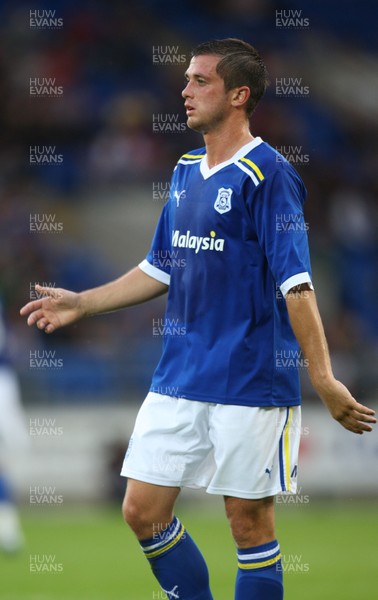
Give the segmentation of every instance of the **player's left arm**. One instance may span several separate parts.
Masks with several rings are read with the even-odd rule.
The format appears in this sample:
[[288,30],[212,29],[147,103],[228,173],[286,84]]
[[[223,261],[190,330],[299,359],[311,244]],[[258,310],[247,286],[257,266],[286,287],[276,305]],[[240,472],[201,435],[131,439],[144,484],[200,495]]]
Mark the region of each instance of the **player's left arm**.
[[285,296],[287,308],[292,328],[300,346],[308,362],[308,370],[311,381],[317,393],[329,410],[332,416],[343,426],[354,433],[361,434],[365,431],[372,431],[371,424],[376,423],[375,411],[356,401],[346,387],[334,377],[327,343],[322,322],[317,305],[315,293],[308,284],[303,284],[290,290]]

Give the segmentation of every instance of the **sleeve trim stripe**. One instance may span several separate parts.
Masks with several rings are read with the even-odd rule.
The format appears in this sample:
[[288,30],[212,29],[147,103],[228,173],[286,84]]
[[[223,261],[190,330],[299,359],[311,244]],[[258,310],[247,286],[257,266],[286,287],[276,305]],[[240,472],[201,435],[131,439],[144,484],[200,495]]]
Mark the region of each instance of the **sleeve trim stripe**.
[[145,258],[138,266],[144,273],[166,285],[170,285],[170,275],[158,268],[152,265]]
[[251,160],[244,157],[239,160],[243,162],[244,162],[250,166],[254,171],[260,180],[260,181],[264,180],[264,177],[261,171],[257,165],[252,161]]
[[199,163],[203,160],[202,159],[190,160],[186,160],[180,159],[177,164],[187,165],[191,165]]
[[290,277],[281,284],[280,289],[283,296],[287,296],[286,295],[292,287],[294,287],[303,283],[309,283],[311,288],[314,289],[311,280],[311,278],[308,272],[302,272],[297,274]]
[[260,182],[259,181],[253,172],[249,169],[243,164],[239,163],[241,162],[239,161],[234,164],[237,166],[243,171],[251,178],[257,188]]
[[180,157],[182,158],[197,159],[202,158],[206,155],[205,154],[197,155],[187,154],[185,154]]

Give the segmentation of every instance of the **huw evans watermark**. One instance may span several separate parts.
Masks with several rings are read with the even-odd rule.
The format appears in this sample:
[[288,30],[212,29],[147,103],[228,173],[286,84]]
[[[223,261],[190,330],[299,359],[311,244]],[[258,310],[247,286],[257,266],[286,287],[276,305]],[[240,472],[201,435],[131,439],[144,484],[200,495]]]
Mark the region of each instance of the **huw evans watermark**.
[[283,233],[303,232],[307,232],[309,228],[309,223],[305,222],[303,214],[299,213],[276,213],[276,232]]
[[172,456],[165,456],[159,453],[153,456],[152,468],[154,472],[161,473],[183,473],[185,469],[185,462],[178,457]]
[[[151,386],[150,391],[152,393],[158,394],[160,396],[168,396],[171,398],[186,398],[186,396],[180,394],[179,391],[179,387],[177,386]],[[162,397],[161,399],[162,400],[154,398],[154,403],[158,402],[160,401],[165,403],[166,399]]]
[[294,166],[300,166],[309,165],[310,161],[309,154],[304,152],[302,146],[297,146],[287,145],[275,147],[278,153],[276,156],[276,162],[281,163],[287,161]]
[[156,181],[152,183],[152,197],[153,201],[156,201],[164,203],[168,200],[170,195],[171,185],[169,181]]
[[309,364],[309,360],[303,357],[303,355],[300,350],[276,350],[275,359],[275,365],[277,369],[285,369],[296,368],[294,369],[303,368],[308,368]]
[[56,78],[47,77],[43,78],[37,77],[31,78],[29,80],[29,91],[30,97],[35,98],[57,98],[63,96],[63,86],[57,84]]
[[276,569],[278,572],[289,573],[308,573],[310,569],[309,563],[304,561],[303,555],[291,554],[283,554],[280,561],[276,565]]
[[[37,300],[47,297],[43,292],[39,292],[36,288],[36,286],[46,287],[50,289],[55,289],[56,282],[30,282],[29,287],[29,296],[30,300]],[[61,293],[57,289],[54,292],[54,299],[61,297]]]
[[152,197],[154,201],[159,201],[164,203],[170,198],[175,201],[177,207],[180,207],[180,202],[186,198],[186,190],[179,190],[176,186],[172,186],[169,181],[158,181],[152,183]]
[[309,18],[304,16],[302,9],[277,9],[275,13],[275,23],[277,28],[282,29],[309,29],[310,23]]
[[56,555],[38,554],[29,555],[29,569],[30,573],[40,574],[44,574],[63,573],[63,564],[57,561]]
[[64,24],[63,18],[57,14],[57,11],[52,9],[29,9],[29,22],[30,28],[39,29],[62,29]]
[[284,492],[279,494],[275,496],[275,500],[276,504],[295,505],[302,505],[309,504],[310,500],[309,494],[305,494],[302,492],[302,488],[298,488],[297,492],[293,494],[294,493]]
[[186,267],[187,262],[185,258],[179,258],[179,251],[171,250],[160,250],[158,251],[153,251],[152,256],[152,265],[156,267],[161,269],[168,268],[182,268]]
[[293,98],[308,98],[310,94],[310,90],[309,85],[305,85],[302,78],[294,77],[281,77],[276,79],[276,96],[280,97]]
[[169,45],[153,45],[152,48],[152,61],[153,65],[183,65],[187,60],[186,54],[182,53],[179,46]]
[[179,319],[161,318],[153,319],[152,328],[152,332],[154,337],[159,336],[173,336],[178,337],[186,335],[186,328]]
[[63,495],[58,493],[57,492],[57,488],[54,486],[29,486],[29,501],[30,505],[42,506],[49,505],[59,505],[63,504]]
[[29,161],[30,165],[48,165],[57,166],[63,164],[63,154],[58,153],[55,146],[29,146]]
[[55,350],[37,350],[30,350],[29,355],[29,367],[32,369],[61,369],[64,365],[63,358],[59,358]]
[[152,131],[155,133],[183,133],[187,131],[187,126],[185,122],[179,122],[180,116],[179,114],[165,113],[158,113],[152,115]]
[[[288,294],[290,294],[290,299],[292,299],[301,300],[309,297],[311,292],[309,291],[311,290],[304,289],[300,289],[300,285],[293,287],[289,290]],[[286,299],[285,298],[282,293],[280,287],[278,283],[276,283],[275,294],[276,299],[280,301],[284,301]]]
[[[301,438],[306,437],[310,435],[310,427],[307,425],[302,425],[300,417],[299,419],[294,416],[294,417],[287,426],[287,431],[288,429],[290,435],[295,434],[299,434]],[[282,421],[279,412],[276,417],[276,421],[275,425],[276,429],[282,433],[283,429]],[[291,473],[291,477],[297,477],[298,469],[298,465],[294,465]]]
[[55,418],[41,418],[29,418],[29,435],[36,437],[59,437],[63,435],[63,426],[58,426]]
[[29,229],[30,233],[63,233],[63,222],[57,221],[57,215],[49,213],[31,213],[29,216]]

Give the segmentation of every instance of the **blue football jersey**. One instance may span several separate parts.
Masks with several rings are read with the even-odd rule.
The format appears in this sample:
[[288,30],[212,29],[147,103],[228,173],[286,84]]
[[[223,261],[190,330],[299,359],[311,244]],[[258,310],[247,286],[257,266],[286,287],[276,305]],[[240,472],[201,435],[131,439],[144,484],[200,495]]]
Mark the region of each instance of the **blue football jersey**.
[[290,288],[301,283],[312,283],[306,224],[302,213],[306,190],[297,172],[282,156],[260,138],[256,138],[236,153],[230,160],[208,169],[205,147],[183,155],[176,165],[172,178],[169,198],[164,207],[147,257],[139,266],[144,272],[169,286],[165,318],[159,320],[156,333],[163,335],[163,352],[152,379],[151,391],[207,402],[253,406],[287,406],[300,404],[299,367],[303,366],[298,344],[291,327],[284,297]]

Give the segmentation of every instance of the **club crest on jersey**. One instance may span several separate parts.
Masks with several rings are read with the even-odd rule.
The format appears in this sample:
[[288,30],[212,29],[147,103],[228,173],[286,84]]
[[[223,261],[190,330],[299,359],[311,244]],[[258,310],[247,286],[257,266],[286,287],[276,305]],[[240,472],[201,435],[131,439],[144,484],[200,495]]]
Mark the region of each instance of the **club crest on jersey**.
[[215,201],[214,206],[215,210],[221,214],[225,213],[231,210],[232,206],[231,205],[232,188],[225,188],[221,187],[218,191],[218,195]]

